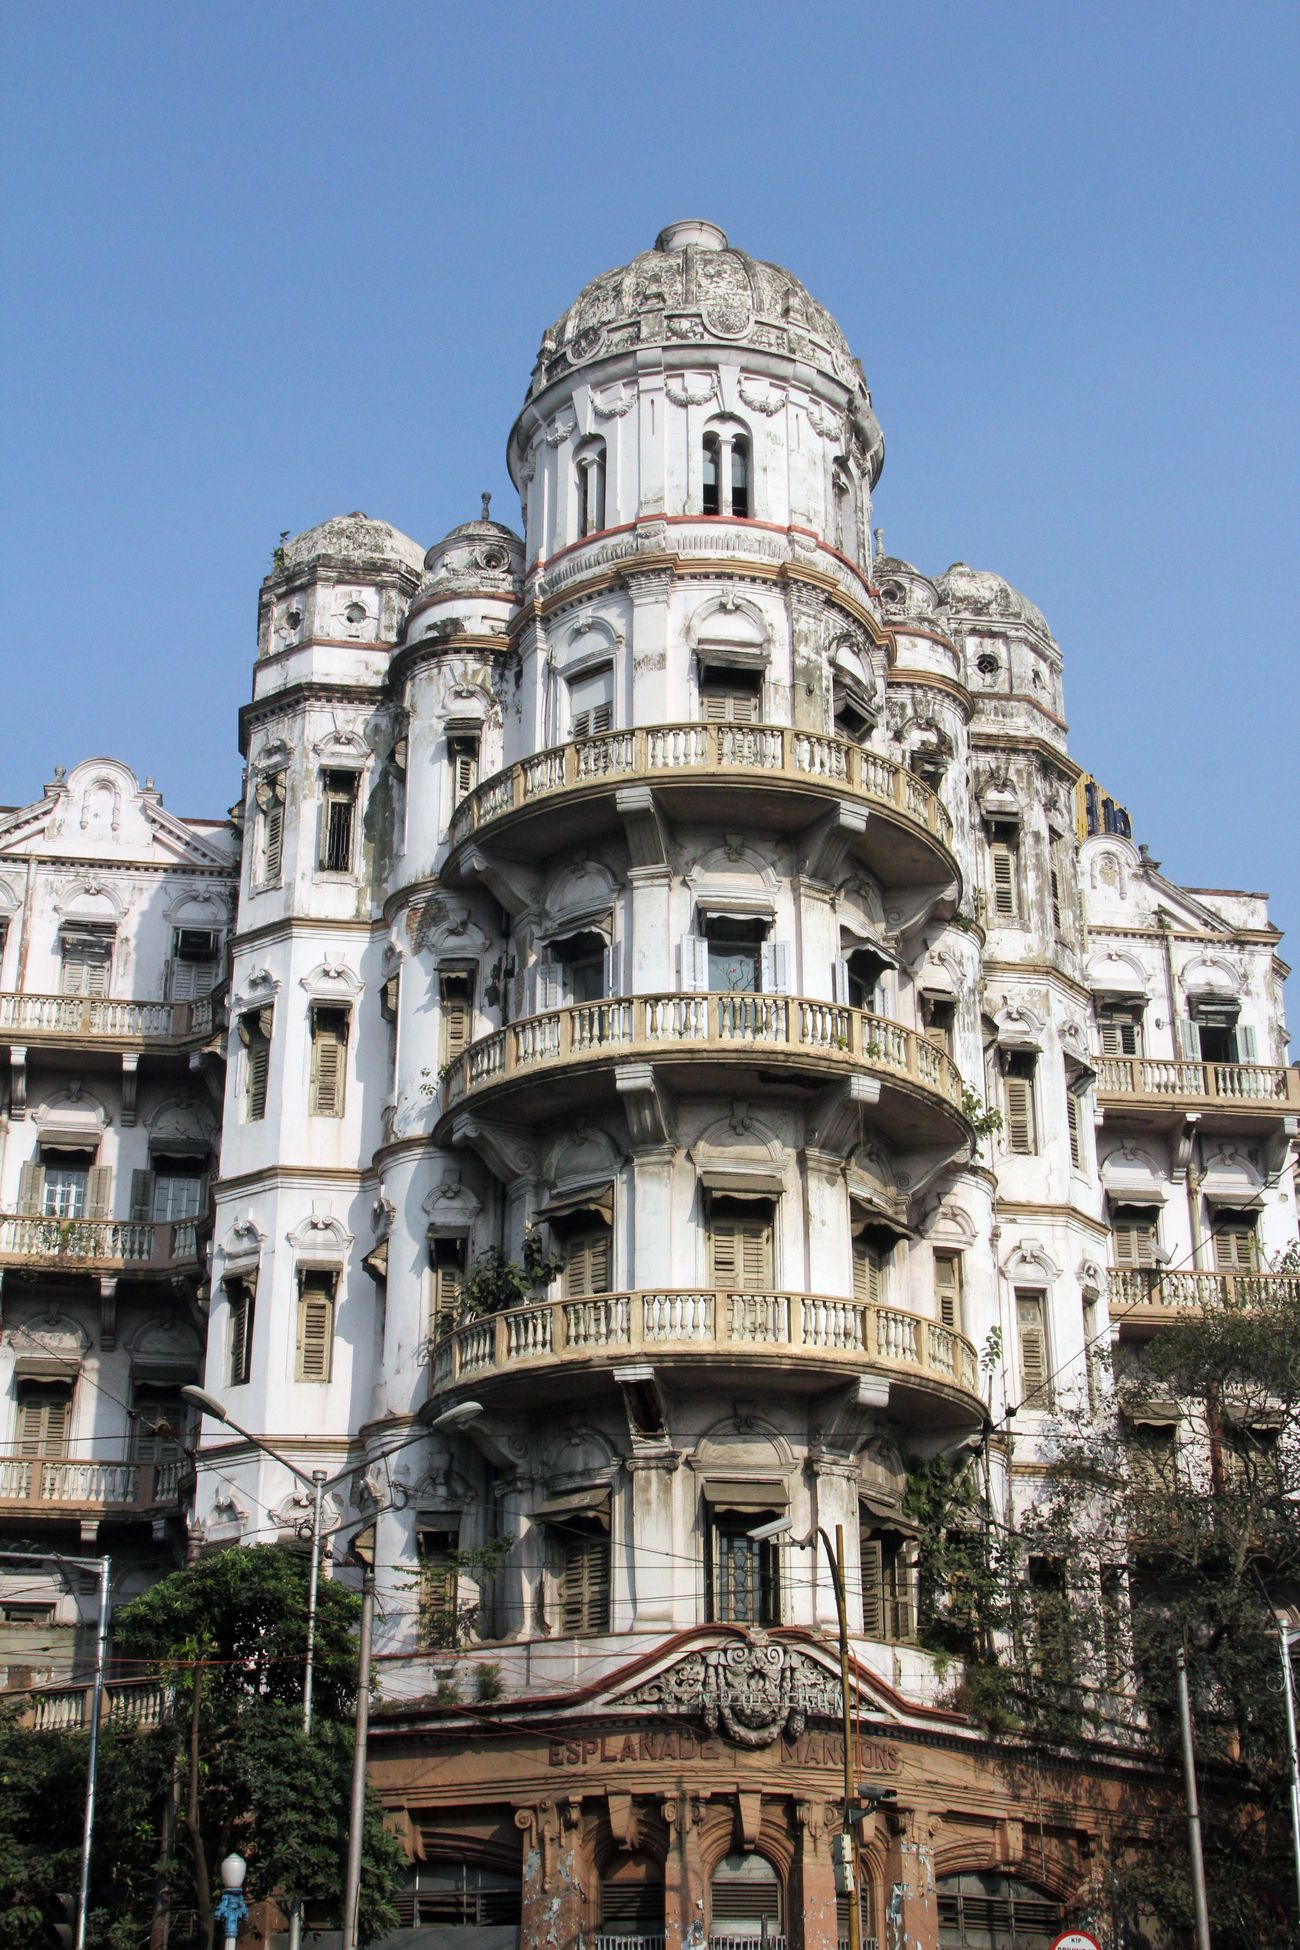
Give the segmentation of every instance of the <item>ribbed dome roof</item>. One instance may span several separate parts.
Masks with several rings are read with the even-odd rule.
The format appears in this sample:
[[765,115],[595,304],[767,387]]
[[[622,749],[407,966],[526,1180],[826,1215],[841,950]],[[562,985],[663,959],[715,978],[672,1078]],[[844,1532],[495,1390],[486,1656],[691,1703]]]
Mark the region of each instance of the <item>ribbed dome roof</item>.
[[652,249],[592,280],[543,336],[530,386],[530,396],[571,368],[638,346],[736,342],[803,360],[865,390],[865,383],[839,324],[790,272],[730,246],[723,230],[702,219],[690,219],[666,226]]
[[1002,577],[993,572],[976,570],[959,561],[934,580],[935,586],[950,609],[961,614],[1007,621],[1020,621],[1049,640],[1051,632],[1043,614],[1032,602]]
[[421,545],[389,524],[357,511],[346,515],[334,517],[285,541],[279,566],[282,571],[298,569],[323,558],[354,564],[397,563],[407,568],[419,569],[425,553]]

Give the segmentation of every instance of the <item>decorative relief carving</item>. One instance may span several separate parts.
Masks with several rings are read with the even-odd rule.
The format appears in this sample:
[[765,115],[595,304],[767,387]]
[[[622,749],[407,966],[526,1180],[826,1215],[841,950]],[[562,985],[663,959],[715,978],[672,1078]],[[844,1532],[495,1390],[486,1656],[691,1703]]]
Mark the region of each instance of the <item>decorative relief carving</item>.
[[639,395],[637,385],[623,382],[612,399],[603,399],[593,393],[591,397],[591,407],[596,416],[602,419],[618,418],[628,413],[636,403]]
[[785,388],[770,386],[764,391],[757,391],[753,382],[748,382],[742,377],[738,383],[739,398],[750,409],[768,417],[774,416],[788,403]]
[[682,407],[703,405],[717,397],[718,380],[716,373],[707,374],[704,388],[692,388],[687,373],[665,376],[665,395],[671,403]]
[[542,437],[547,445],[554,448],[564,443],[575,432],[575,421],[560,418],[553,422],[545,429]]
[[796,1649],[770,1641],[760,1632],[747,1641],[693,1653],[624,1698],[627,1704],[655,1705],[665,1715],[700,1719],[710,1733],[721,1729],[736,1746],[749,1749],[771,1746],[778,1738],[797,1739],[811,1716],[838,1721],[842,1715],[842,1695],[838,1681],[820,1665]]

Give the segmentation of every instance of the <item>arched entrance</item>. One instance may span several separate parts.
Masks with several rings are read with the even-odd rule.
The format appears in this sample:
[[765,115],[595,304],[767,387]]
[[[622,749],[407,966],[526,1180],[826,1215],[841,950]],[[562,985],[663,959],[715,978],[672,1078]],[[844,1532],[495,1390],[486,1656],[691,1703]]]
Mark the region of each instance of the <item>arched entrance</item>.
[[1063,1906],[1031,1884],[998,1872],[975,1872],[939,1877],[936,1885],[939,1925],[939,1950],[1048,1950],[1065,1923]]
[[627,1853],[612,1860],[602,1873],[599,1890],[599,1921],[595,1950],[649,1950],[649,1946],[662,1945],[664,1934],[664,1888],[662,1863],[643,1853]]
[[771,1950],[784,1950],[782,1887],[777,1871],[767,1859],[755,1853],[734,1853],[724,1856],[714,1870],[710,1887],[710,1945],[718,1945],[720,1950],[761,1950],[761,1946],[771,1946]]

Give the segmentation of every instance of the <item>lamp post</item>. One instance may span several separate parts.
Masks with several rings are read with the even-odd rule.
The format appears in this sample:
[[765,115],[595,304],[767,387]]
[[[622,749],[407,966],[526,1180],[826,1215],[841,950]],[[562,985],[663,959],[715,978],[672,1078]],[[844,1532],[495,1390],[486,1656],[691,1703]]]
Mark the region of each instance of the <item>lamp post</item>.
[[68,1557],[59,1553],[2,1550],[0,1556],[7,1560],[51,1562],[80,1569],[93,1569],[98,1574],[98,1618],[89,1730],[87,1770],[75,1937],[75,1950],[85,1950],[91,1860],[96,1806],[99,1734],[104,1692],[109,1620],[110,1557],[94,1559]]
[[237,1940],[240,1924],[248,1914],[248,1906],[242,1892],[246,1874],[246,1861],[238,1853],[231,1853],[220,1863],[220,1873],[223,1886],[223,1895],[214,1912],[217,1920],[221,1921],[227,1950],[232,1950]]
[[[837,1615],[841,1683],[844,1756],[844,1800],[841,1839],[841,1861],[848,1894],[849,1950],[862,1950],[859,1882],[851,1805],[855,1797],[853,1769],[849,1639],[845,1593],[843,1525],[836,1524],[834,1545],[826,1529],[820,1526],[807,1539],[788,1538],[794,1548],[816,1550],[818,1537],[825,1548],[832,1576]],[[747,1533],[756,1542],[768,1542],[788,1534],[792,1528],[790,1518],[778,1518]]]
[[[260,1437],[235,1420],[217,1397],[196,1385],[187,1385],[181,1389],[182,1396],[215,1420],[227,1426],[290,1473],[297,1480],[312,1491],[311,1540],[302,1728],[309,1735],[312,1727],[316,1621],[324,1492],[356,1474],[356,1463],[328,1478],[323,1470],[313,1470],[310,1475]],[[470,1401],[453,1405],[431,1419],[418,1418],[423,1424],[416,1432],[367,1459],[372,1462],[382,1460],[441,1428],[463,1424],[482,1413],[482,1404]],[[290,1914],[289,1950],[301,1950],[302,1905],[295,1903]],[[369,1686],[369,1657],[367,1649],[364,1685]]]

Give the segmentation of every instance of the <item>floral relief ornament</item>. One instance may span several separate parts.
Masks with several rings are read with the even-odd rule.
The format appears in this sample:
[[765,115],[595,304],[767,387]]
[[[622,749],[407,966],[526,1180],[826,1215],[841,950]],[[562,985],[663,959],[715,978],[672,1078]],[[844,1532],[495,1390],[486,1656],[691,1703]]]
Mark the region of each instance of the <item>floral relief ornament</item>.
[[690,1655],[626,1697],[626,1704],[656,1705],[665,1713],[699,1718],[710,1733],[720,1730],[738,1747],[753,1749],[769,1746],[780,1737],[793,1740],[802,1733],[809,1717],[838,1719],[842,1712],[840,1685],[830,1673],[798,1651],[770,1641],[759,1632],[748,1641],[707,1650]]

